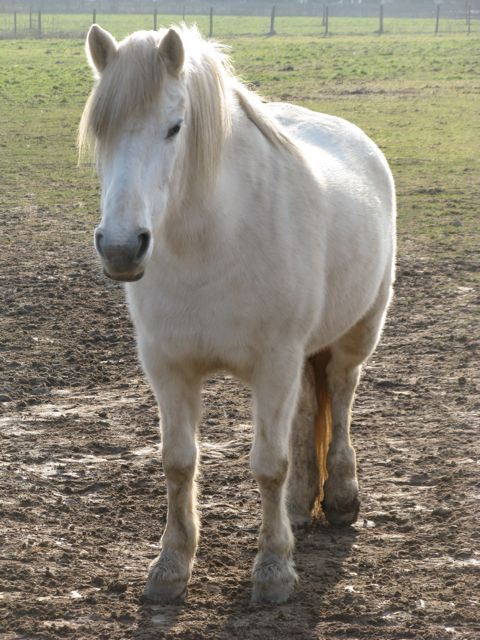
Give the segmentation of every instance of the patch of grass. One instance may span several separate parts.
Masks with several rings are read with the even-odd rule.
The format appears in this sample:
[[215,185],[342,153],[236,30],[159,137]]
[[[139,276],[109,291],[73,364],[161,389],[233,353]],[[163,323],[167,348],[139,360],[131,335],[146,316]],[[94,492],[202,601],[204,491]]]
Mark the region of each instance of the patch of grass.
[[[240,36],[227,38],[235,65],[240,76],[270,99],[289,101],[350,119],[364,129],[384,151],[393,169],[398,189],[400,247],[415,244],[422,252],[473,252],[478,249],[477,208],[480,194],[478,145],[480,140],[478,110],[480,87],[480,70],[474,62],[480,57],[480,38],[453,35],[436,38],[429,36],[376,37],[354,36],[327,39],[297,35],[276,37]],[[82,108],[91,87],[91,75],[85,60],[82,40],[42,40],[0,41],[0,145],[2,153],[2,185],[0,191],[0,212],[7,217],[9,208],[18,207],[51,219],[51,225],[38,238],[47,243],[54,242],[54,233],[63,233],[66,241],[89,242],[98,207],[98,185],[91,168],[76,166],[76,131]],[[13,242],[13,237],[4,233],[2,242]],[[118,38],[123,35],[121,27],[113,32]]]

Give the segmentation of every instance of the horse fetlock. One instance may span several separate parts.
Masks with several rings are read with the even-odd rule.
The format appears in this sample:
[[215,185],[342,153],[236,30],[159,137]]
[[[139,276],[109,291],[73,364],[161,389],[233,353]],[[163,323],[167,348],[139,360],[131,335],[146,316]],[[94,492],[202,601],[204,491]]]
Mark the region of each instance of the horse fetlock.
[[191,573],[192,562],[183,557],[177,552],[163,550],[159,556],[154,560],[150,566],[147,580],[144,591],[144,596],[146,600],[157,603],[182,602],[185,598],[187,586]]
[[358,484],[356,479],[342,482],[337,481],[333,482],[331,478],[328,478],[324,486],[324,499],[322,503],[322,509],[329,523],[335,526],[349,526],[357,520],[360,506],[358,491]]
[[283,523],[274,530],[269,527],[267,528],[263,523],[260,530],[258,546],[259,550],[259,555],[271,555],[277,557],[291,557],[295,546],[295,540],[289,520],[286,516]]
[[291,554],[287,556],[281,556],[268,552],[260,552],[255,561],[252,574],[253,587],[252,594],[252,601],[256,603],[282,603],[286,601],[290,595],[298,579]]
[[356,475],[356,458],[354,449],[351,445],[335,446],[333,443],[328,453],[327,460],[327,467],[329,476],[333,476],[336,478],[355,479]]
[[290,474],[287,491],[287,506],[290,523],[295,530],[310,524],[312,511],[319,492],[318,469],[315,467],[315,474],[311,473],[306,478],[299,475]]
[[310,523],[312,518],[311,515],[311,509],[309,508],[298,506],[300,505],[289,504],[288,509],[288,513],[291,526],[294,531],[307,527]]

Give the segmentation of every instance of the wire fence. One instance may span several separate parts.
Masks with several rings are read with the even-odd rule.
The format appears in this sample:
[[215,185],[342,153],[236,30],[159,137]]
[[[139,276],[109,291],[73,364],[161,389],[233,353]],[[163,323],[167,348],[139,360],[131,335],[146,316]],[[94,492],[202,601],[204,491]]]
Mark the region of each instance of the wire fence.
[[378,13],[364,17],[336,15],[335,6],[318,5],[317,15],[303,16],[282,15],[280,6],[265,7],[265,15],[245,16],[216,15],[212,7],[207,13],[190,15],[184,9],[179,13],[160,14],[155,7],[151,12],[135,14],[101,13],[94,9],[89,13],[49,13],[32,10],[0,12],[0,39],[22,38],[83,38],[91,23],[97,22],[120,37],[139,29],[154,29],[183,21],[188,24],[196,24],[204,35],[211,37],[294,35],[325,36],[345,35],[457,34],[480,34],[480,11],[474,10],[467,2],[464,15],[455,18],[442,16],[441,4],[432,5],[432,15],[428,17],[397,17],[388,15],[388,6],[381,3],[378,7]]

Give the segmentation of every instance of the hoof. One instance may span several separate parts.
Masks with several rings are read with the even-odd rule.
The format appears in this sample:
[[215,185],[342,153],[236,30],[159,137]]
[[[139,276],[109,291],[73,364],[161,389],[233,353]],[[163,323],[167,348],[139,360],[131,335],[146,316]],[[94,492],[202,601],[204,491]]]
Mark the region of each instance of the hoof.
[[262,558],[255,561],[253,572],[253,579],[252,602],[257,603],[282,603],[286,601],[290,595],[298,579],[298,577],[294,569],[293,559],[285,560],[271,554],[266,554]]
[[337,527],[342,527],[351,525],[357,520],[359,512],[360,504],[358,497],[356,496],[346,504],[340,504],[337,502],[330,502],[327,500],[322,501],[322,509],[326,518],[331,525]]
[[190,576],[190,571],[185,569],[175,553],[162,552],[160,556],[154,560],[150,566],[149,573],[143,595],[145,601],[153,603],[182,603],[185,599],[188,581]]

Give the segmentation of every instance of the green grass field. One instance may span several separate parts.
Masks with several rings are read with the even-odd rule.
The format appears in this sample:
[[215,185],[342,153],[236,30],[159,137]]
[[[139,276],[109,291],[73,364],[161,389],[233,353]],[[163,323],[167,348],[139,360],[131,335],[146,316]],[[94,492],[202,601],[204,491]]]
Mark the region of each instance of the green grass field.
[[[384,37],[352,35],[326,39],[307,35],[286,35],[277,37],[244,36],[226,37],[237,72],[263,95],[271,99],[289,101],[347,118],[362,127],[383,149],[392,167],[398,187],[400,251],[414,243],[420,251],[451,252],[474,251],[478,236],[478,203],[480,199],[479,109],[480,77],[480,38],[476,35],[444,35],[440,37],[409,35]],[[89,243],[98,208],[98,187],[91,168],[77,167],[75,141],[77,124],[91,85],[91,75],[86,63],[81,39],[0,40],[0,140],[2,163],[0,206],[4,213],[14,206],[48,218],[52,223],[39,234],[38,241],[50,246],[56,242],[59,234],[68,242]],[[127,24],[110,17],[102,23],[118,37],[125,35]],[[1,242],[15,242],[15,231],[4,231]],[[260,24],[251,19],[245,30],[255,31]],[[131,21],[131,28],[149,27],[139,22]],[[296,22],[284,28],[294,34]]]

